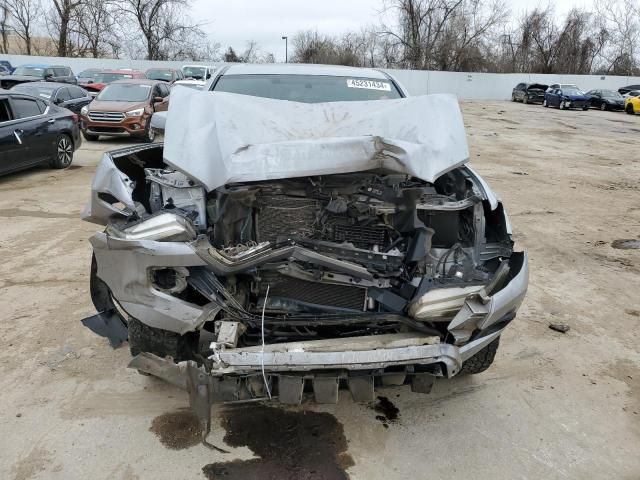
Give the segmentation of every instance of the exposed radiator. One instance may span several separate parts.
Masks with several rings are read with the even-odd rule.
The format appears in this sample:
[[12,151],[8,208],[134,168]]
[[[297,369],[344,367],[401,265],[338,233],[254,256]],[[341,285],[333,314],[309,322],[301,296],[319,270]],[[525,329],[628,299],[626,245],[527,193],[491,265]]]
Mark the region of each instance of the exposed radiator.
[[361,311],[364,310],[366,295],[366,288],[321,283],[302,280],[272,272],[262,272],[260,290],[263,295],[266,290],[267,284],[269,285],[269,297],[281,297],[317,305],[322,305]]
[[313,234],[313,227],[316,220],[316,215],[319,210],[319,205],[317,201],[312,199],[280,195],[258,196],[257,231],[258,241],[275,241],[278,236],[293,236],[308,237]]
[[352,243],[359,248],[370,249],[372,246],[377,245],[381,247],[386,244],[386,231],[384,227],[373,227],[354,225],[335,224],[333,228],[332,236],[331,240],[335,242],[348,242]]

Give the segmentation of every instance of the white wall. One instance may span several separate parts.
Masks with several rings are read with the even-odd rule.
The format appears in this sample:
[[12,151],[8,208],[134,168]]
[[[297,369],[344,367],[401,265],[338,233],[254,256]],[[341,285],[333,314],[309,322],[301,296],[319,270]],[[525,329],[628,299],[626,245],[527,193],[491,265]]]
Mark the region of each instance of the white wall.
[[[510,98],[513,87],[520,82],[537,82],[546,84],[559,83],[574,83],[585,91],[597,88],[603,88],[615,90],[623,86],[640,83],[640,77],[584,75],[520,74],[503,74],[400,70],[391,69],[387,71],[396,77],[412,95],[439,93],[452,93],[463,99],[472,99],[501,100]],[[8,59],[14,66],[31,63],[69,65],[76,74],[87,68],[131,68],[143,71],[151,67],[164,66],[179,68],[183,65],[195,62],[183,61],[166,62],[162,61],[48,57],[17,55],[1,55],[0,59]]]
[[394,75],[412,95],[439,93],[452,93],[463,99],[477,99],[496,100],[509,99],[514,86],[521,82],[550,84],[555,83],[568,83],[575,84],[585,91],[598,88],[616,90],[621,87],[632,84],[640,84],[640,77],[585,75],[524,74],[498,74],[430,71],[387,70],[390,74]]

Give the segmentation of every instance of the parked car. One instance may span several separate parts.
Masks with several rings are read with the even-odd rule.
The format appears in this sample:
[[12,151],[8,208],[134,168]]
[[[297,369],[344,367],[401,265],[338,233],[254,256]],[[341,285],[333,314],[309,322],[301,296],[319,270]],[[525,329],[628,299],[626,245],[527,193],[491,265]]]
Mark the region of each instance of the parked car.
[[580,89],[577,85],[573,84],[560,84],[556,83],[556,84],[549,85],[549,86],[546,91],[546,92],[550,92],[554,90],[560,89],[569,88],[580,90]]
[[215,67],[198,65],[184,65],[181,69],[185,79],[190,79],[201,80],[206,82],[212,76],[215,71]]
[[145,73],[147,78],[166,82],[171,83],[175,81],[184,79],[184,76],[181,70],[177,69],[167,68],[154,68],[148,69]]
[[11,89],[12,92],[18,92],[44,99],[60,107],[66,108],[79,115],[81,108],[90,103],[93,99],[88,92],[78,86],[61,83],[47,82],[30,82],[28,83],[18,84]]
[[188,389],[205,425],[210,417],[209,402],[269,397],[273,387],[281,403],[300,403],[307,383],[319,403],[337,403],[339,385],[348,384],[355,401],[373,402],[375,384],[400,385],[409,381],[414,391],[428,393],[435,378],[483,372],[493,363],[502,332],[515,316],[528,288],[527,253],[514,251],[511,228],[502,203],[476,171],[465,165],[469,158],[463,119],[457,101],[449,95],[410,96],[390,74],[372,69],[313,65],[234,65],[221,68],[209,83],[213,92],[231,92],[237,95],[216,95],[176,88],[164,143],[119,150],[105,154],[97,169],[84,219],[102,225],[92,239],[91,294],[98,313],[82,322],[118,345],[127,338],[132,355],[131,368],[160,377]]
[[95,77],[98,76],[102,69],[96,68],[92,68],[81,71],[77,76],[77,83],[81,85],[83,84],[92,83]]
[[76,84],[77,80],[70,67],[59,65],[28,64],[16,67],[12,74],[0,76],[0,87],[4,89],[9,89],[15,85],[22,83],[33,82],[48,81],[62,83]]
[[198,90],[203,90],[207,81],[194,79],[190,78],[190,79],[179,80],[174,82],[171,86],[172,90],[175,86],[179,85]]
[[633,90],[640,90],[640,84],[637,84],[633,85],[629,85],[625,87],[622,87],[618,89],[618,92],[623,95]]
[[632,90],[622,95],[623,99],[625,100],[630,97],[635,97],[640,96],[640,90]]
[[597,89],[588,91],[586,94],[590,99],[590,106],[604,111],[607,110],[624,110],[624,100],[621,94],[615,91],[609,90],[603,90]]
[[15,69],[12,65],[8,60],[0,60],[0,65],[2,65],[10,72],[8,73],[12,73]]
[[557,88],[551,91],[546,91],[543,103],[544,107],[554,106],[560,109],[580,108],[585,111],[589,109],[590,103],[590,98],[574,86],[566,86],[562,88]]
[[0,64],[0,75],[9,75],[12,73],[10,69],[4,65],[2,64]]
[[632,115],[635,114],[639,114],[640,112],[640,96],[636,96],[634,97],[630,97],[625,100],[624,109],[625,107],[625,112]]
[[155,138],[155,132],[150,126],[150,119],[154,111],[162,111],[167,110],[170,91],[168,85],[160,81],[148,79],[128,79],[113,82],[109,84],[97,95],[92,103],[82,108],[81,113],[81,126],[83,135],[87,140],[94,141],[98,140],[100,136],[135,137],[147,142],[153,142]]
[[512,90],[512,101],[520,101],[525,104],[530,103],[542,103],[544,99],[544,94],[548,86],[543,84],[535,83],[520,83]]
[[97,73],[91,81],[80,85],[95,97],[105,86],[117,80],[130,79],[144,79],[148,77],[142,72],[137,70],[125,69],[119,70],[102,70]]
[[42,164],[46,164],[59,169],[66,168],[72,163],[74,152],[81,144],[78,116],[66,109],[52,104],[43,99],[13,91],[0,91],[0,175]]

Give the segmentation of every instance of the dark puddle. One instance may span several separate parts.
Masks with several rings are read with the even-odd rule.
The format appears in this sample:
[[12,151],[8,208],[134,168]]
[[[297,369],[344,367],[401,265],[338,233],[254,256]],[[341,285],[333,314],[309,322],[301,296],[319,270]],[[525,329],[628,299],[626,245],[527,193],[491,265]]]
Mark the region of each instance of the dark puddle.
[[264,405],[248,405],[239,407],[230,408],[222,412],[222,426],[226,431],[224,440],[227,445],[234,447],[248,446],[258,459],[211,463],[202,469],[208,479],[243,480],[341,480],[350,478],[345,470],[354,464],[347,452],[347,443],[341,423],[331,414],[306,411],[297,412],[284,410]]
[[611,243],[612,248],[621,249],[640,249],[640,240],[630,239],[619,239],[615,240]]
[[378,402],[372,408],[380,415],[376,415],[376,419],[382,422],[384,427],[388,429],[389,423],[394,423],[398,418],[400,410],[386,397],[382,396],[377,397]]
[[202,439],[202,428],[196,416],[192,413],[190,409],[181,409],[177,411],[166,413],[155,418],[152,423],[150,430],[156,434],[163,445],[170,449],[178,450],[188,448],[196,445],[200,443]]

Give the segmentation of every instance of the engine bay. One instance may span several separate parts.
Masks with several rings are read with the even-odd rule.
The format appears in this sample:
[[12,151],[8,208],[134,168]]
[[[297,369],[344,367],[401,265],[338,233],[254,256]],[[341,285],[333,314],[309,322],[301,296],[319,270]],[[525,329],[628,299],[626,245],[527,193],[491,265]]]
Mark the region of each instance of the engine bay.
[[264,337],[265,343],[272,343],[415,331],[446,338],[447,326],[468,295],[479,292],[506,276],[508,259],[512,251],[512,243],[501,207],[492,211],[473,175],[464,167],[452,170],[432,184],[405,174],[374,171],[230,184],[209,192],[182,173],[157,164],[129,157],[129,162],[118,160],[118,166],[132,178],[136,211],[126,218],[113,219],[107,229],[112,235],[135,239],[136,232],[154,218],[159,224],[172,214],[170,225],[181,224],[181,235],[170,240],[191,242],[207,267],[155,267],[148,272],[152,288],[198,306],[216,305],[215,320],[204,323],[203,329],[217,334],[224,323],[238,322],[237,345],[257,345]]

